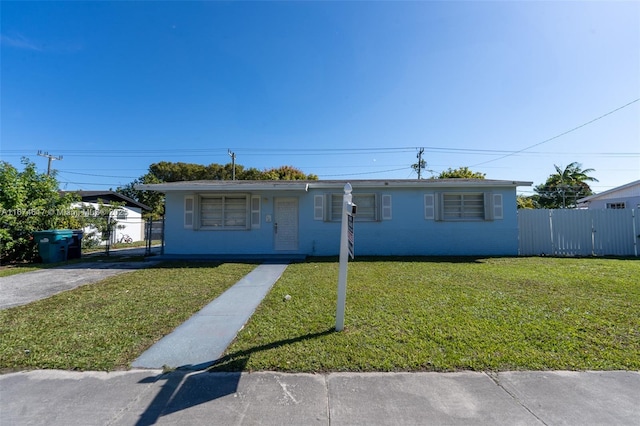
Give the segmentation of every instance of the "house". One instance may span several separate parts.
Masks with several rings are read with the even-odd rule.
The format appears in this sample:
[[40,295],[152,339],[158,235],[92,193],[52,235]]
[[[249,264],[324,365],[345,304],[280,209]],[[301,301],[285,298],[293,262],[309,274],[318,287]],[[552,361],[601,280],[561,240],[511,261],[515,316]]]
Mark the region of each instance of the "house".
[[[76,203],[74,207],[85,207],[88,205],[97,209],[101,201],[105,206],[115,202],[125,204],[120,208],[112,213],[113,218],[116,222],[116,228],[111,235],[111,243],[127,240],[132,242],[137,241],[144,241],[145,237],[144,232],[145,226],[145,222],[142,217],[143,211],[150,211],[151,208],[128,197],[113,191],[70,191],[80,196],[82,202]],[[85,228],[85,235],[91,234],[92,230]]]
[[[178,257],[199,256],[331,256],[339,253],[342,202],[346,181],[191,181],[137,185],[135,189],[157,191],[165,193],[165,254]],[[351,180],[353,201],[357,206],[354,228],[356,255],[392,256],[397,255],[518,255],[518,234],[516,192],[517,186],[530,186],[532,182],[474,179],[432,179],[425,180]]]
[[640,180],[639,180],[593,195],[577,200],[577,208],[598,209],[640,209]]

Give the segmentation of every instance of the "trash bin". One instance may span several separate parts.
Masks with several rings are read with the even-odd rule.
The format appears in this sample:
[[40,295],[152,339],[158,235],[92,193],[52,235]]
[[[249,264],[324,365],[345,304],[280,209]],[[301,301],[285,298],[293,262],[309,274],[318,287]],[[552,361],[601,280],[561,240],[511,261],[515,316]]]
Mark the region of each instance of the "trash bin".
[[72,230],[45,230],[43,231],[37,231],[33,233],[34,238],[38,245],[38,252],[44,263],[50,263],[61,262],[67,260],[68,245],[73,235]]
[[77,259],[81,258],[82,252],[81,247],[82,249],[82,244],[83,230],[72,230],[72,237],[69,241],[67,256],[68,259]]

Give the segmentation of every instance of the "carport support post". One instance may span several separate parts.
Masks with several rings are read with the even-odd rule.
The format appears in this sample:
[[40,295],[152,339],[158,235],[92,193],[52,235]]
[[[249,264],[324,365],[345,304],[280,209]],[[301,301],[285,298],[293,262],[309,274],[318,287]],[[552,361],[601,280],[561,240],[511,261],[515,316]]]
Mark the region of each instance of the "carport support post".
[[341,229],[339,263],[339,269],[338,292],[336,316],[336,331],[342,331],[344,327],[344,322],[346,295],[347,268],[348,260],[348,238],[347,215],[347,206],[352,202],[352,188],[349,182],[344,187],[343,203],[341,225]]

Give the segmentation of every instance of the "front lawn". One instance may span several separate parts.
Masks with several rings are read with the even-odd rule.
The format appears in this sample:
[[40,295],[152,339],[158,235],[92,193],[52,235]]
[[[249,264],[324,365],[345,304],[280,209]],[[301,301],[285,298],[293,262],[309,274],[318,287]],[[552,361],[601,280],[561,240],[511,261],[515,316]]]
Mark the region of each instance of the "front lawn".
[[214,370],[269,370],[315,372],[336,371],[420,371],[557,369],[580,370],[640,370],[640,260],[530,258],[446,259],[360,259],[350,263],[344,332],[334,332],[338,268],[337,261],[321,259],[290,265]]
[[255,265],[203,263],[170,263],[112,277],[98,283],[84,286],[27,305],[0,311],[0,370],[51,368],[75,370],[109,370],[125,368],[146,349],[202,308],[253,269]]

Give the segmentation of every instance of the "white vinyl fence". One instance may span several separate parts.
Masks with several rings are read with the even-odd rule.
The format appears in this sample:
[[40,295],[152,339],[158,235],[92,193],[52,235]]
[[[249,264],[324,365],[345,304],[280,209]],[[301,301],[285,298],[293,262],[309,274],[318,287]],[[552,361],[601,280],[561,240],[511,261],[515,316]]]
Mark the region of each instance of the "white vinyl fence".
[[640,215],[633,209],[606,209],[598,210],[564,209],[555,210],[541,209],[520,209],[518,213],[519,237],[519,255],[585,256],[638,256],[640,241]]

